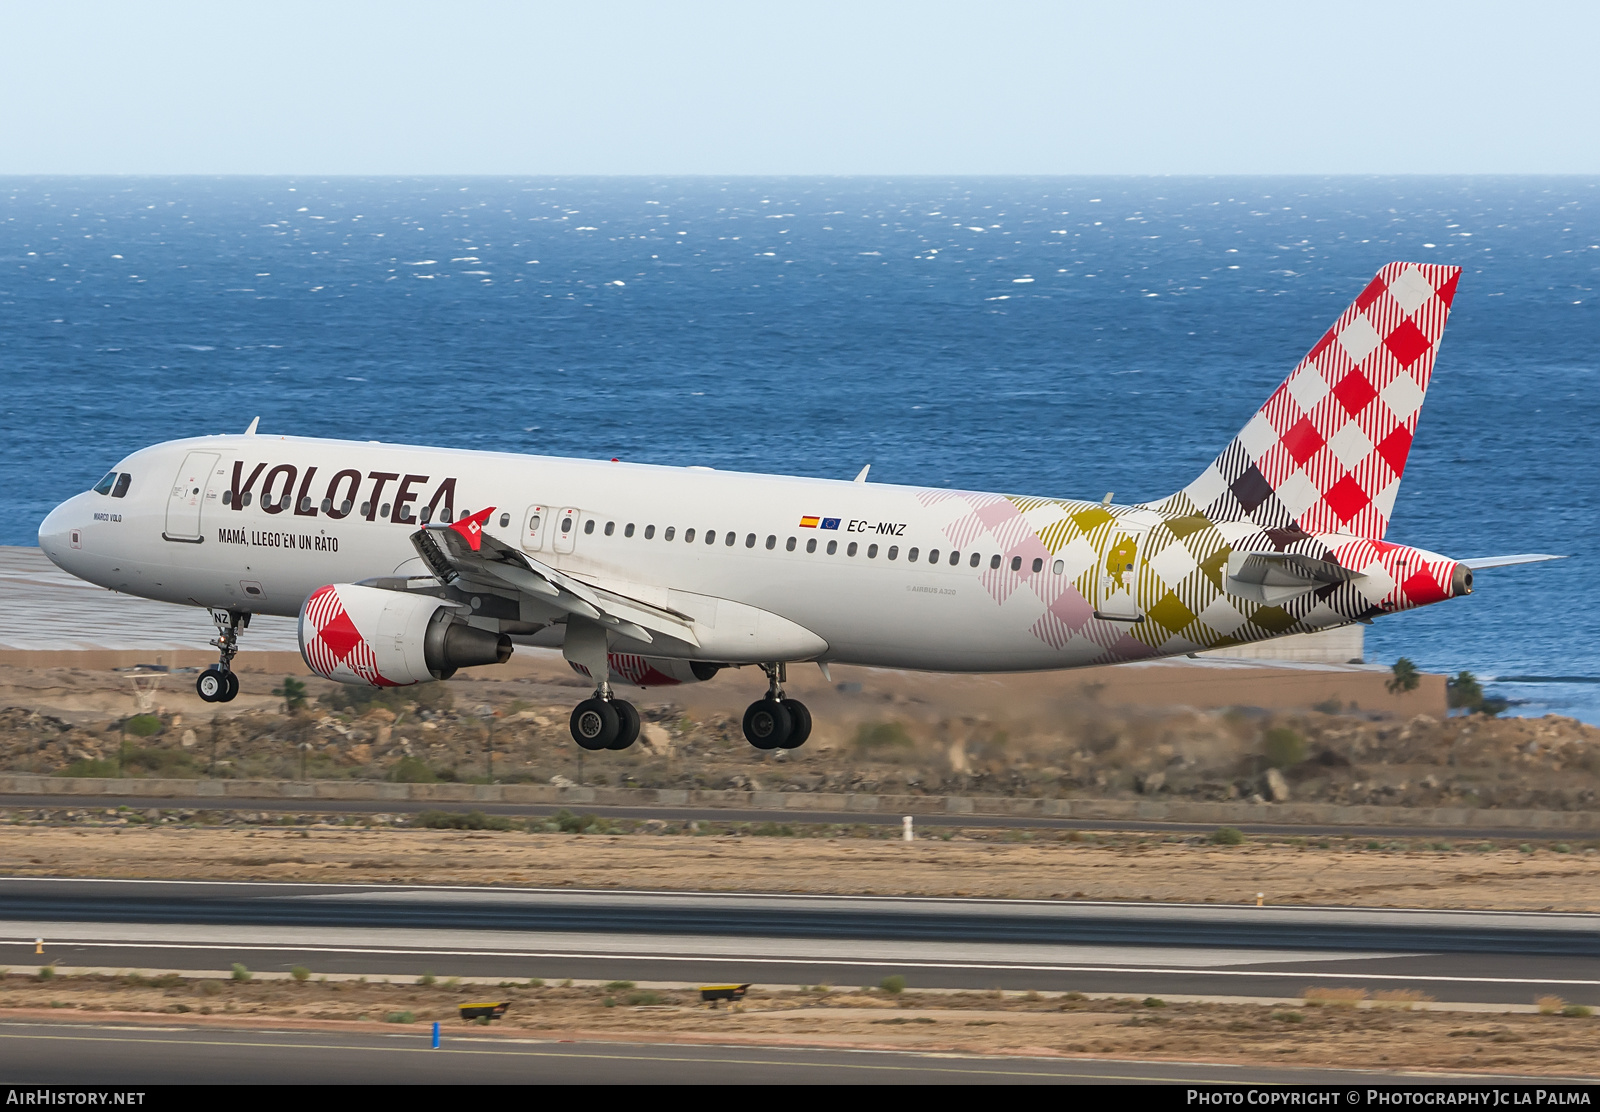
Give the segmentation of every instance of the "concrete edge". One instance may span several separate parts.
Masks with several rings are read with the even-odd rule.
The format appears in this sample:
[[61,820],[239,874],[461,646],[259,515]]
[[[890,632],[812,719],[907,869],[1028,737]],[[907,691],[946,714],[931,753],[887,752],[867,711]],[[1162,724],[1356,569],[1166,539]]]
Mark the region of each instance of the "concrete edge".
[[394,801],[398,803],[650,806],[793,812],[800,822],[808,812],[857,812],[865,814],[980,815],[1227,825],[1264,823],[1328,826],[1381,826],[1548,832],[1552,834],[1600,834],[1600,812],[1447,807],[1415,808],[1304,803],[1266,803],[1036,798],[671,789],[623,789],[531,784],[411,784],[376,781],[297,781],[77,778],[0,773],[0,795],[60,796],[65,805],[109,796],[147,799],[211,797],[230,802]]

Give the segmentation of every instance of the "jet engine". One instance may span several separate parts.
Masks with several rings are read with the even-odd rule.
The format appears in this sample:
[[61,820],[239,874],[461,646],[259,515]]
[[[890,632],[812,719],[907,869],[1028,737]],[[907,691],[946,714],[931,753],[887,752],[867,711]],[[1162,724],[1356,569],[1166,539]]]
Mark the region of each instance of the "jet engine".
[[[627,684],[643,688],[670,686],[707,681],[713,678],[725,665],[718,663],[642,656],[633,654],[609,652],[607,656],[609,669],[608,682]],[[587,677],[588,671],[582,666],[572,662],[574,670]]]
[[459,668],[506,662],[512,652],[512,642],[505,634],[475,627],[455,617],[455,606],[433,595],[350,584],[329,584],[312,593],[301,608],[298,630],[302,656],[314,673],[350,685],[399,686],[449,678]]

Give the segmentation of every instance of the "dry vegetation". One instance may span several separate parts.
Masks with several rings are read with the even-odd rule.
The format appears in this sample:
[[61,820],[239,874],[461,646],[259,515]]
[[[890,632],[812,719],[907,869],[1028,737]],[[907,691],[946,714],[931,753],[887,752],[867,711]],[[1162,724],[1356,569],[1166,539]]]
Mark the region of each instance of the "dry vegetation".
[[540,832],[400,829],[378,825],[206,826],[204,814],[157,813],[157,826],[143,812],[80,811],[76,825],[48,825],[50,812],[12,812],[13,823],[0,826],[0,861],[9,875],[558,887],[1248,903],[1261,891],[1271,903],[1384,907],[1482,908],[1600,912],[1600,855],[1593,844],[1367,840],[1352,838],[1247,839],[1240,845],[1217,844],[1210,837],[947,829],[905,844],[892,828],[716,823],[608,823],[571,815],[566,824],[587,833],[543,832],[556,821],[536,820]]
[[[180,977],[101,976],[49,977],[13,973],[0,980],[0,1016],[118,1019],[266,1025],[357,1023],[417,1027],[439,1019],[449,1037],[497,1032],[548,1037],[885,1047],[982,1053],[1198,1060],[1275,1065],[1347,1067],[1351,1064],[1412,1070],[1593,1076],[1600,1057],[1600,1022],[1571,1007],[1570,1014],[1471,1014],[1413,1010],[1415,1001],[1393,1001],[1385,1007],[1319,999],[1314,985],[1302,1002],[1264,1006],[1168,1002],[1157,999],[1088,999],[1079,994],[917,993],[890,977],[882,988],[753,992],[739,1008],[707,1009],[692,988],[647,988],[620,981],[607,985],[547,985],[537,982],[467,985],[418,975],[429,984],[326,980],[303,970],[306,980],[197,980]],[[480,1000],[510,1001],[508,1013],[489,1030],[462,1024],[456,1008]]]
[[[687,710],[650,696],[639,699],[646,724],[640,744],[623,753],[589,754],[583,780],[590,785],[1105,798],[1152,796],[1210,800],[1270,798],[1409,806],[1443,805],[1560,810],[1592,808],[1600,797],[1600,730],[1568,718],[1394,717],[1374,712],[1136,710],[1100,707],[1089,690],[1052,702],[1027,701],[988,715],[963,715],[946,706],[841,684],[821,715],[812,742],[797,752],[760,753],[745,743],[733,714]],[[0,770],[60,775],[261,778],[333,778],[485,781],[492,772],[498,782],[574,782],[580,775],[566,720],[576,689],[546,680],[530,684],[446,683],[391,693],[374,701],[364,692],[313,681],[306,705],[291,712],[258,698],[254,707],[204,716],[64,718],[19,706],[0,711]]]

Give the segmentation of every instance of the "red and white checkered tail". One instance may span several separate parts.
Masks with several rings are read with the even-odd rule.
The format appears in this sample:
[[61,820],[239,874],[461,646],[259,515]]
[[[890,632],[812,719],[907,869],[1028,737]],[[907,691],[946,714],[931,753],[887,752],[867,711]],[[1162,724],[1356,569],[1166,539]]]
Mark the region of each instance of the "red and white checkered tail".
[[1308,533],[1340,532],[1380,540],[1386,531],[1459,276],[1460,267],[1397,262],[1383,268],[1221,454],[1195,481],[1160,505],[1169,512],[1199,512],[1213,520],[1251,520],[1264,529],[1296,527]]

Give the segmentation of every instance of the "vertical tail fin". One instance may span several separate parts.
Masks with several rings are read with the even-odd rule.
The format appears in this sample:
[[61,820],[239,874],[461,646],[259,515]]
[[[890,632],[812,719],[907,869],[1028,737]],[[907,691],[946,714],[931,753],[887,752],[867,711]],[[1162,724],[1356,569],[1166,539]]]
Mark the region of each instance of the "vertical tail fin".
[[1251,520],[1264,529],[1296,527],[1309,533],[1340,532],[1380,540],[1386,531],[1459,276],[1460,267],[1396,262],[1384,267],[1211,465],[1194,481],[1157,507],[1172,513],[1201,513],[1213,520]]

